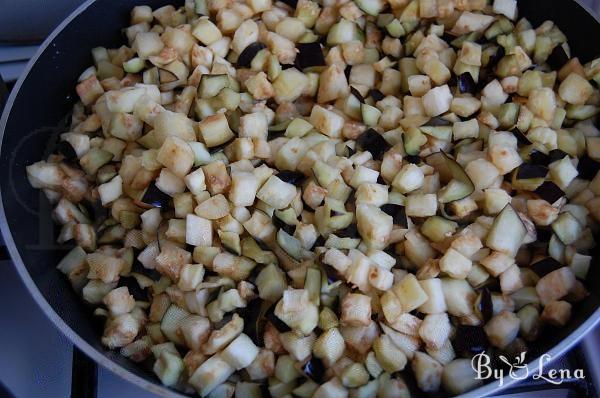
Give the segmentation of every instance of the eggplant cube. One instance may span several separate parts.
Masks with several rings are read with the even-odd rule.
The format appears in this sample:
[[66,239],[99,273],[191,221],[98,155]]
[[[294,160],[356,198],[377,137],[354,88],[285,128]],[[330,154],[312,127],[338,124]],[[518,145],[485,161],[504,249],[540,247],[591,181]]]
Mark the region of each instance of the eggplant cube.
[[212,225],[211,221],[207,219],[191,214],[186,215],[186,243],[195,246],[211,246],[213,238]]
[[437,200],[437,196],[434,194],[415,194],[413,193],[406,198],[406,206],[405,210],[407,216],[416,217],[428,217],[432,216],[436,214],[438,205]]
[[223,112],[209,117],[208,117],[201,121],[198,126],[203,139],[207,147],[215,147],[223,144],[234,138],[234,134],[229,127],[227,119]]
[[447,84],[442,86],[436,87],[427,92],[423,97],[423,105],[427,114],[432,117],[437,116],[449,110],[453,97]]
[[163,144],[158,152],[156,160],[166,167],[176,175],[182,178],[188,174],[194,164],[194,153],[189,145],[185,141],[178,137],[174,136],[170,136],[165,139]]
[[400,302],[402,311],[405,312],[409,312],[425,304],[428,300],[428,295],[419,282],[413,274],[408,274],[392,287],[392,290]]
[[553,301],[559,300],[568,294],[575,285],[576,281],[575,276],[569,267],[563,267],[549,273],[541,278],[536,285],[536,291],[542,304],[545,305]]
[[405,194],[409,192],[413,191],[422,187],[424,180],[424,175],[422,170],[417,166],[413,164],[408,164],[403,166],[395,177],[392,183],[392,186],[397,189],[400,193]]
[[318,130],[322,133],[332,138],[338,138],[341,136],[341,132],[344,125],[344,121],[343,117],[332,111],[324,108],[316,104],[312,109],[310,117],[310,123]]
[[440,270],[444,272],[453,278],[460,279],[464,279],[469,273],[472,267],[472,263],[470,259],[464,256],[459,252],[453,249],[448,249],[444,255],[440,260],[439,264]]
[[567,245],[575,243],[581,236],[583,231],[583,227],[580,223],[575,216],[574,216],[569,212],[562,212],[558,217],[552,224],[552,228],[554,232],[561,242]]
[[220,354],[216,354],[209,358],[196,369],[189,379],[189,383],[196,389],[201,396],[206,396],[219,385],[223,383],[235,372],[235,368],[222,358]]
[[508,346],[516,337],[519,331],[520,320],[513,312],[503,311],[491,319],[484,327],[486,333],[491,344],[494,346],[502,349]]
[[375,249],[381,249],[385,248],[393,227],[393,218],[385,213],[376,206],[364,204],[357,205],[356,213],[357,225],[358,230],[368,247]]
[[204,173],[202,169],[198,167],[198,169],[191,173],[186,176],[184,180],[185,180],[186,185],[192,194],[196,196],[202,194],[202,192],[206,191],[206,182]]
[[218,27],[212,23],[208,17],[200,19],[193,28],[191,33],[194,37],[205,45],[208,46],[218,41],[222,36],[222,34]]
[[296,195],[296,187],[293,185],[285,182],[275,176],[271,176],[258,192],[256,197],[271,206],[276,210],[283,209],[289,205]]
[[121,176],[117,175],[110,181],[102,185],[98,186],[98,192],[103,206],[105,206],[112,202],[116,200],[122,195],[123,189],[123,182]]
[[259,180],[253,173],[245,172],[233,172],[231,176],[232,181],[228,197],[234,206],[250,206],[254,203],[259,186]]
[[592,94],[594,90],[592,85],[584,78],[577,73],[573,72],[566,77],[559,86],[558,92],[561,99],[570,104],[577,105],[584,105]]
[[242,333],[231,342],[220,354],[221,358],[237,370],[239,370],[248,366],[252,363],[258,354],[259,350],[258,348],[247,335]]
[[493,11],[497,14],[501,14],[514,21],[517,16],[517,0],[494,0],[493,7]]
[[568,156],[566,156],[562,159],[554,162],[549,165],[550,176],[553,182],[555,182],[561,189],[565,190],[576,177],[577,177],[578,173],[577,169],[573,165],[573,164]]
[[343,297],[341,305],[341,320],[343,324],[351,326],[368,326],[371,321],[371,297],[361,294],[350,293]]
[[545,306],[543,311],[541,315],[541,320],[552,325],[559,327],[565,326],[569,320],[571,316],[571,304],[565,301],[553,301]]

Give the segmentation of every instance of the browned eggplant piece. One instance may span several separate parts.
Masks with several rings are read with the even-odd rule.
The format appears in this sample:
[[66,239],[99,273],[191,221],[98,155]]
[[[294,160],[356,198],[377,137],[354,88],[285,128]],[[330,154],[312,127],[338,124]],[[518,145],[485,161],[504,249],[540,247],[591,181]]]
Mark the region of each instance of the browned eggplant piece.
[[452,180],[443,188],[438,193],[438,200],[442,203],[448,203],[468,197],[475,189],[474,184],[461,165],[443,152],[441,152],[445,160],[445,164],[452,176]]
[[266,45],[260,42],[256,42],[247,46],[241,53],[238,57],[237,62],[237,66],[243,68],[249,68],[253,59],[260,50],[266,48]]

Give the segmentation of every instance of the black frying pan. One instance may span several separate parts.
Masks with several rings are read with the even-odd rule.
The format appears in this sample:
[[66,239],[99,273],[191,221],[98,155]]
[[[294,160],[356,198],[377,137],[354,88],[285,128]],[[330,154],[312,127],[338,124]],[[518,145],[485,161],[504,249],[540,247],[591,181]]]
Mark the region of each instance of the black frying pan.
[[[138,365],[103,347],[100,342],[100,326],[89,310],[74,293],[65,277],[56,270],[55,266],[65,253],[65,248],[54,244],[58,232],[50,218],[51,207],[41,192],[31,188],[26,179],[25,166],[47,157],[53,149],[60,123],[72,108],[75,98],[74,88],[79,74],[92,63],[90,49],[97,46],[117,47],[126,42],[120,30],[128,24],[129,12],[134,5],[147,4],[154,8],[168,4],[181,5],[182,1],[166,0],[99,0],[86,2],[60,25],[43,44],[40,50],[14,88],[0,122],[2,145],[0,156],[0,188],[2,207],[0,222],[3,236],[17,269],[34,298],[53,322],[86,354],[96,362],[143,388],[162,396],[182,396],[161,385],[150,369]],[[519,0],[520,13],[536,25],[547,19],[555,21],[567,36],[574,54],[585,62],[600,54],[600,22],[574,0]],[[592,293],[584,302],[575,306],[572,321],[564,328],[548,330],[531,348],[534,356],[549,353],[554,359],[572,346],[600,320],[600,277],[598,267],[593,265],[588,285]],[[469,396],[488,396],[499,391],[498,382],[493,382],[466,395]],[[505,389],[513,380],[504,380]],[[537,361],[533,361],[529,369],[534,369]]]

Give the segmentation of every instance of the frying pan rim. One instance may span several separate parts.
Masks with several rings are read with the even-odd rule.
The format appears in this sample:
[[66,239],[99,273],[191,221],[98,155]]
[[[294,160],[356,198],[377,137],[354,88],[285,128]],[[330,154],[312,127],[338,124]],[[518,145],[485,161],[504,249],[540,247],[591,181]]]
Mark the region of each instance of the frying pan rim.
[[[78,335],[56,312],[40,292],[24,264],[7,223],[1,188],[0,191],[0,231],[11,257],[12,262],[25,286],[37,304],[56,327],[76,346],[97,363],[124,379],[133,383],[143,389],[164,397],[183,398],[188,396],[137,375],[107,357]],[[43,42],[29,62],[13,88],[5,105],[0,121],[0,154],[3,149],[3,138],[10,113],[22,85],[40,56],[68,24],[97,0],[87,0],[64,19]],[[551,356],[551,361],[557,358],[580,341],[596,324],[600,323],[600,306],[583,322],[565,338],[545,353]],[[485,397],[505,390],[517,382],[517,378],[504,377],[502,386],[496,381],[492,381],[460,396],[466,398]],[[570,0],[580,6],[600,24],[598,16],[587,6],[579,0]],[[527,363],[527,369],[532,373],[537,372],[539,357]],[[517,377],[524,375],[526,369],[522,369],[516,372]]]

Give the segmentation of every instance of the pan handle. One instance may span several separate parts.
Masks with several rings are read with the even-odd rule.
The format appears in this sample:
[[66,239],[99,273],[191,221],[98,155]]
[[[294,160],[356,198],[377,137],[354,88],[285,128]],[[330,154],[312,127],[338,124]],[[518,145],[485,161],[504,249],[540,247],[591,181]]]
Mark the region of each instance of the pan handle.
[[73,346],[72,370],[71,389],[71,398],[97,398],[97,364],[92,360],[76,346]]

